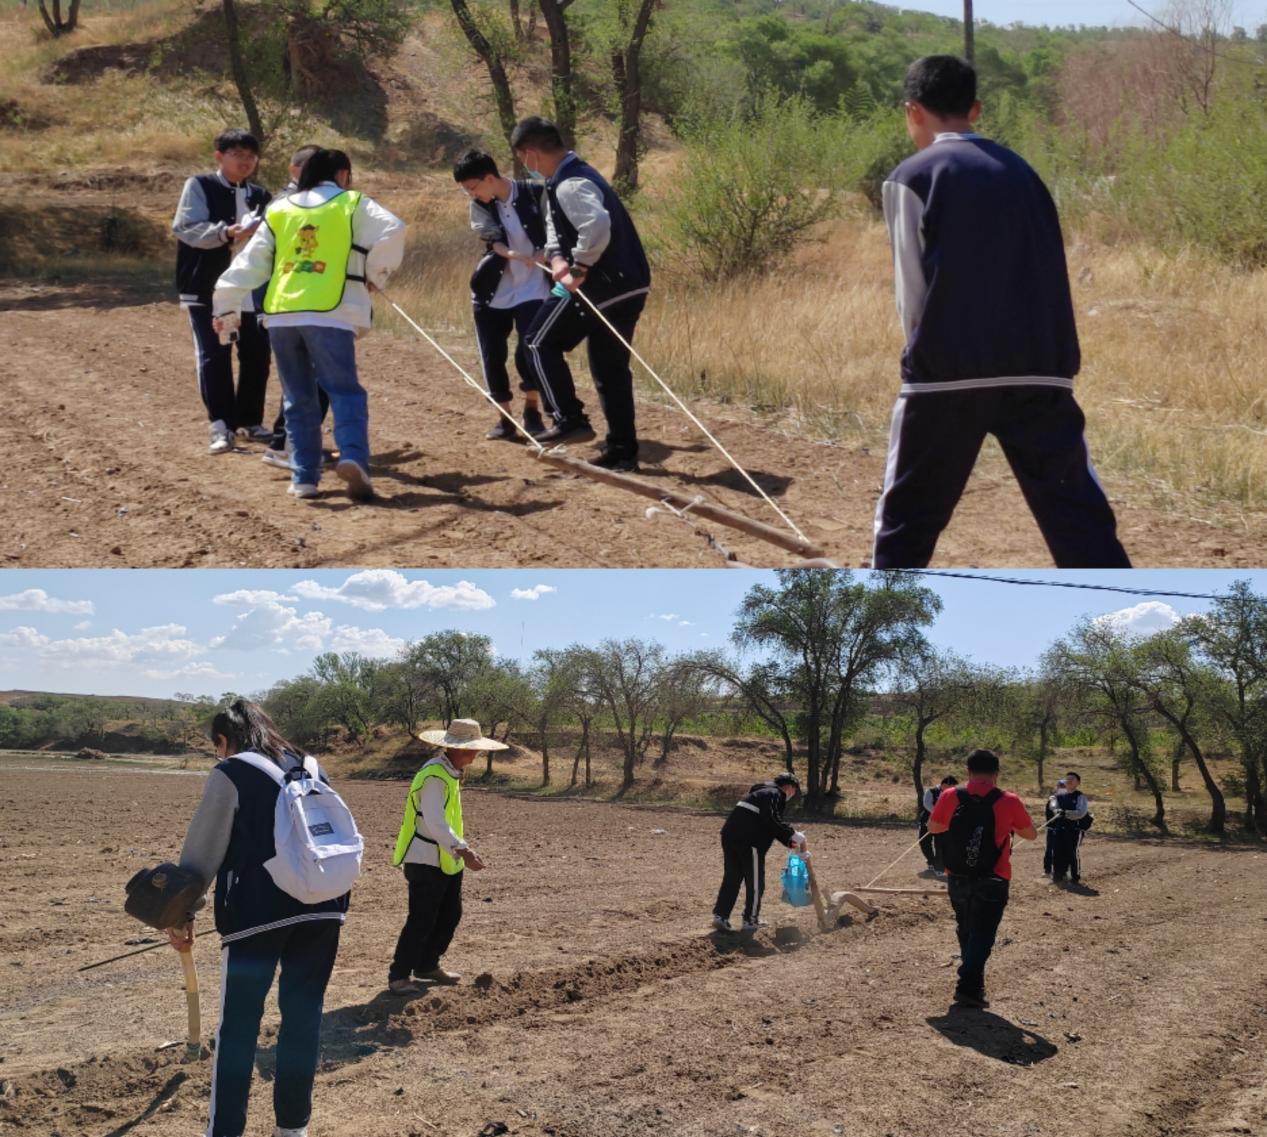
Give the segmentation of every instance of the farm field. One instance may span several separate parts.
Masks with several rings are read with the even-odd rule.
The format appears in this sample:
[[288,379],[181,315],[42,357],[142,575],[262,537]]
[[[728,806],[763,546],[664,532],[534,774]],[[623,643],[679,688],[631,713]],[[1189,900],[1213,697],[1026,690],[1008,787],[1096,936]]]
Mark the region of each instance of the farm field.
[[[878,1137],[922,1134],[1151,1137],[1231,1137],[1267,1127],[1267,1013],[1257,995],[1267,978],[1267,883],[1262,852],[1091,836],[1085,850],[1085,894],[1054,890],[1041,875],[1037,848],[1018,849],[1012,900],[989,973],[990,1012],[948,1011],[954,949],[948,906],[940,898],[884,897],[880,917],[818,933],[811,912],[768,899],[769,927],[749,941],[705,930],[719,871],[718,815],[569,800],[538,800],[467,789],[468,831],[490,867],[466,880],[466,915],[447,963],[464,974],[462,985],[409,1001],[384,996],[386,962],[404,914],[404,887],[387,861],[405,788],[401,781],[342,781],[367,840],[367,871],[355,894],[327,1003],[313,1137],[384,1134],[474,1137],[492,1121],[516,1137],[721,1137],[736,1134]],[[77,967],[121,951],[144,930],[121,912],[122,885],[136,869],[173,856],[202,787],[199,773],[112,763],[60,763],[16,755],[4,758],[0,826],[4,914],[0,927],[0,1132],[83,1137],[173,1137],[202,1129],[210,1064],[184,1064],[162,1043],[184,1037],[185,1020],[178,962],[167,948],[79,975]],[[910,844],[909,829],[807,824],[820,880],[831,889],[864,884]],[[205,1033],[214,1029],[218,993],[215,936],[197,942]],[[250,1135],[271,1133],[267,1085],[273,1050],[263,1039]],[[881,883],[909,885],[919,864],[906,859]],[[773,884],[783,858],[773,855],[766,878]]]

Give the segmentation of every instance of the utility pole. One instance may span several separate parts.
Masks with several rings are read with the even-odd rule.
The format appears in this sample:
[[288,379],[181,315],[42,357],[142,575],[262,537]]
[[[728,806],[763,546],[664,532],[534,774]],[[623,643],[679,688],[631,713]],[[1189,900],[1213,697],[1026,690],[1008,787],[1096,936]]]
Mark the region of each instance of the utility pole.
[[973,5],[972,0],[964,0],[964,15],[963,19],[964,33],[964,55],[968,63],[975,66],[975,43]]

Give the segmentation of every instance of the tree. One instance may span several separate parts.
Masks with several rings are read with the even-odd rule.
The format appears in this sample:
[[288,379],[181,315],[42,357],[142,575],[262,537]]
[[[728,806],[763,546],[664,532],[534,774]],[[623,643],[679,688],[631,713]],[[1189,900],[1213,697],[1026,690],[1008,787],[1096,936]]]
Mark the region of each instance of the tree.
[[857,583],[847,570],[790,569],[778,571],[778,588],[758,585],[745,594],[732,636],[738,647],[764,649],[780,667],[780,677],[800,709],[796,730],[807,751],[806,810],[820,809],[824,797],[838,793],[840,759],[846,725],[856,710],[861,686],[874,680],[882,667],[914,651],[921,638],[919,628],[931,622],[941,605],[938,596],[901,573],[886,574],[880,587]]
[[78,25],[78,15],[82,0],[70,0],[66,17],[63,21],[60,0],[51,0],[52,9],[51,14],[45,0],[37,0],[40,14],[47,29],[52,36],[57,37],[68,33],[76,29]]
[[565,146],[571,148],[575,142],[576,108],[570,34],[565,12],[574,0],[537,0],[549,34],[551,55],[551,87],[553,107],[553,121],[558,128]]
[[382,663],[353,652],[342,653],[328,652],[317,656],[312,665],[312,675],[322,683],[317,695],[319,703],[333,719],[343,726],[350,740],[360,743],[367,737],[374,723],[374,706],[377,693],[377,683],[382,670]]
[[[531,682],[521,666],[515,661],[508,660],[490,664],[479,671],[470,682],[466,695],[468,706],[485,727],[488,737],[496,737],[498,725],[504,725],[502,741],[507,741],[513,727],[530,720],[533,708],[534,698]],[[485,752],[486,766],[480,780],[492,780],[495,751],[489,749]]]
[[573,761],[569,786],[575,787],[578,781],[580,764],[583,757],[585,765],[585,783],[587,787],[593,784],[591,746],[592,724],[602,709],[604,700],[601,686],[598,680],[598,668],[597,653],[584,645],[574,644],[565,649],[566,667],[571,677],[567,712],[580,724],[581,734]]
[[657,725],[660,743],[659,753],[653,765],[658,769],[667,763],[676,732],[683,722],[700,714],[714,702],[716,693],[714,682],[707,672],[695,667],[692,656],[686,655],[670,661],[661,671],[659,681]]
[[1036,734],[1036,743],[1032,751],[1036,764],[1036,788],[1040,793],[1048,790],[1045,767],[1059,732],[1061,718],[1069,712],[1077,692],[1069,683],[1067,675],[1060,668],[1058,659],[1046,653],[1043,657],[1037,674],[1026,680],[1021,696],[1020,714],[1022,730],[1032,739]]
[[[629,196],[638,189],[642,87],[640,63],[642,50],[653,12],[660,0],[638,0],[626,42],[613,47],[611,55],[612,71],[620,104],[619,126],[613,182],[618,192]],[[635,0],[617,0],[619,21],[623,30],[629,23],[629,13]]]
[[417,671],[418,682],[431,682],[439,696],[439,707],[445,727],[455,718],[464,717],[463,710],[470,708],[470,685],[486,670],[492,666],[492,641],[486,636],[448,630],[429,634],[410,646],[404,660]]
[[613,720],[622,754],[622,781],[619,794],[625,793],[634,783],[636,768],[645,753],[653,724],[657,699],[660,693],[660,676],[664,661],[664,650],[661,644],[632,638],[622,641],[609,639],[602,642],[592,655],[594,681]]
[[723,685],[739,696],[748,708],[779,734],[785,749],[785,767],[789,773],[794,773],[793,717],[787,712],[790,694],[784,683],[784,678],[777,665],[767,661],[755,662],[745,672],[741,664],[729,660],[720,652],[698,653],[691,657],[692,666]]
[[251,132],[263,146],[265,135],[262,119],[252,89],[241,45],[241,36],[235,0],[222,0],[222,8],[225,21],[227,45],[231,72]]
[[927,752],[927,731],[935,723],[959,709],[974,691],[976,677],[968,662],[950,652],[940,651],[923,642],[917,642],[910,653],[898,661],[896,693],[897,703],[909,712],[913,730],[912,775],[915,789],[917,810],[922,807],[924,788],[922,774]]
[[964,44],[964,58],[970,64],[975,64],[975,23],[973,5],[973,0],[964,0],[963,30]]
[[[580,662],[576,655],[566,650],[552,649],[540,649],[533,653],[534,665],[529,675],[532,697],[531,710],[527,716],[537,734],[542,761],[542,785],[550,785],[550,729],[571,710],[575,701],[574,692],[582,677],[579,673]],[[573,782],[575,785],[575,764]]]
[[386,721],[394,723],[404,731],[412,733],[420,721],[427,717],[441,702],[438,684],[426,664],[410,647],[405,647],[398,659],[383,665],[379,683],[379,699],[375,710]]
[[[501,129],[508,145],[517,121],[513,94],[505,66],[504,52],[478,26],[465,0],[451,0],[452,8],[463,33],[487,71],[492,85]],[[517,6],[512,0],[512,20],[517,38],[521,37]],[[512,152],[512,159],[516,176],[522,176],[522,165]]]

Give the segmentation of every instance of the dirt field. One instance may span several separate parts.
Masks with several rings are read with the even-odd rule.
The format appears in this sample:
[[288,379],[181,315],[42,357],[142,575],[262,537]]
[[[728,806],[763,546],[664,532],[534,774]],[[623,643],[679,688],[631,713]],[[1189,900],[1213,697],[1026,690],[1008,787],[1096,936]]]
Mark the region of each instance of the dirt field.
[[[522,447],[482,441],[491,421],[488,409],[423,341],[379,333],[360,345],[362,372],[371,394],[371,438],[379,503],[354,507],[334,488],[318,504],[301,504],[285,496],[286,475],[261,464],[259,445],[212,459],[196,391],[188,325],[177,307],[156,291],[118,286],[13,286],[0,289],[0,350],[4,355],[9,411],[0,423],[0,442],[7,456],[0,491],[8,523],[0,543],[0,562],[12,566],[519,566],[692,566],[721,564],[721,555],[689,526],[664,517],[647,520],[643,498],[540,467]],[[792,429],[741,408],[702,404],[697,411],[798,524],[842,565],[862,565],[869,558],[873,509],[883,476],[884,453],[797,442]],[[1267,537],[1267,517],[1244,517],[1225,528],[1155,509],[1144,486],[1112,485],[1123,541],[1138,566],[1258,566]],[[978,472],[938,550],[939,565],[1040,566],[1051,563],[1040,537],[1002,460],[993,459]],[[681,415],[653,403],[644,392],[640,409],[646,479],[711,499],[760,520],[778,522]],[[755,565],[791,564],[791,555],[714,525],[713,532],[742,560]],[[474,369],[470,338],[463,333],[444,337]],[[279,395],[275,379],[268,403],[271,415]],[[592,391],[586,398],[600,421]]]
[[[448,962],[464,973],[462,986],[408,1001],[384,997],[385,964],[403,915],[403,887],[386,860],[405,786],[392,781],[344,784],[369,842],[368,873],[357,888],[327,1006],[313,1137],[376,1135],[474,1137],[491,1121],[517,1137],[664,1137],[981,1135],[1229,1137],[1267,1128],[1267,1014],[1260,996],[1267,978],[1267,883],[1263,854],[1097,839],[1086,847],[1086,895],[1056,891],[1040,877],[1037,849],[1024,847],[989,981],[994,1003],[990,1012],[948,1012],[954,940],[944,900],[893,897],[877,920],[818,934],[809,913],[769,899],[770,928],[748,942],[705,933],[717,873],[716,816],[468,793],[469,827],[490,868],[467,882],[465,919]],[[178,1137],[202,1129],[210,1064],[183,1065],[161,1044],[184,1034],[178,961],[165,949],[80,975],[75,968],[118,951],[143,931],[120,911],[121,885],[136,868],[173,854],[201,788],[200,776],[59,763],[33,769],[30,759],[6,762],[0,828],[5,898],[0,946],[0,1131],[66,1137]],[[809,826],[820,875],[830,888],[864,883],[908,844],[908,830]],[[206,1030],[215,1028],[217,954],[214,935],[198,942]],[[272,1034],[263,1041],[250,1135],[271,1133],[267,1088]],[[911,883],[914,865],[904,861],[888,882]],[[484,992],[471,982],[483,972],[492,978]]]

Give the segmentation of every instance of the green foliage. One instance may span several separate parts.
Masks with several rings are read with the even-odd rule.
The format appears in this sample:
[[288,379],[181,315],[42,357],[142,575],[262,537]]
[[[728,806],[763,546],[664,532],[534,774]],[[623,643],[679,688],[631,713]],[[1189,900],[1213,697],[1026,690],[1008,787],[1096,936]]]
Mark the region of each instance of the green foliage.
[[727,46],[745,69],[749,95],[755,105],[767,91],[773,91],[786,98],[799,97],[821,112],[832,110],[856,81],[857,75],[850,62],[848,48],[842,40],[772,14],[739,21]]

